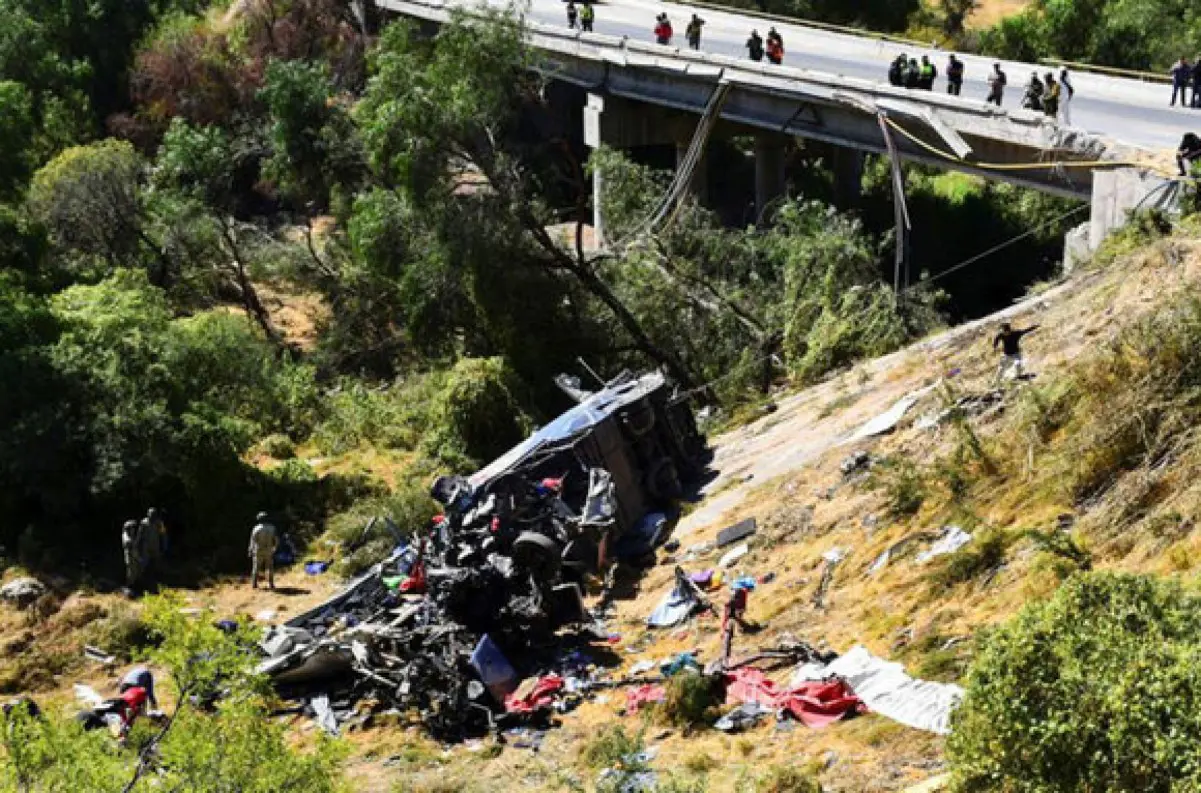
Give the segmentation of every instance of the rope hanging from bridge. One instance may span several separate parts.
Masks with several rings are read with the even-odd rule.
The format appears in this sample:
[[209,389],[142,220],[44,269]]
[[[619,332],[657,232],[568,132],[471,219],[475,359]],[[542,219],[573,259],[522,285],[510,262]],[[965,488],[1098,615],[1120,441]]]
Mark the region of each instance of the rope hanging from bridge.
[[944,151],[920,139],[895,121],[885,115],[884,122],[920,147],[942,158],[983,170],[1012,171],[1069,168],[1126,167],[1142,168],[1168,177],[1175,176],[1160,166],[1150,163],[1133,161],[1107,160],[1076,161],[1066,160],[1059,160],[1040,163],[985,163],[966,160],[953,153]]
[[633,230],[626,238],[612,246],[616,250],[623,250],[645,234],[657,232],[671,226],[679,212],[696,169],[703,156],[709,138],[720,117],[720,113],[731,88],[730,83],[721,80],[715,88],[710,97],[692,138],[688,149],[663,197],[653,213]]

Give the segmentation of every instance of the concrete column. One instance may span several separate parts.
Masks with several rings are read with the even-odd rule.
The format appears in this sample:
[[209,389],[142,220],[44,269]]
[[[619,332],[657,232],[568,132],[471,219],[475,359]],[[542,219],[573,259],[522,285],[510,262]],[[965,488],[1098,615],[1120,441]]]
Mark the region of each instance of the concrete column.
[[[707,153],[702,151],[700,158],[695,167],[689,185],[689,191],[701,205],[705,205],[708,199],[707,158]],[[691,139],[682,142],[676,141],[676,155],[677,171],[684,161],[691,144]]]
[[[604,107],[604,98],[589,92],[584,110],[584,144],[594,150],[601,146],[601,118]],[[595,248],[599,249],[604,247],[602,208],[603,176],[598,169],[594,169],[592,175],[593,228]]]
[[755,170],[755,208],[757,220],[762,223],[765,212],[773,202],[785,193],[784,146],[788,138],[781,135],[760,134],[756,136],[754,148]]
[[838,146],[833,148],[831,163],[834,176],[835,204],[844,209],[857,205],[861,197],[864,162],[864,155],[861,151],[847,147]]

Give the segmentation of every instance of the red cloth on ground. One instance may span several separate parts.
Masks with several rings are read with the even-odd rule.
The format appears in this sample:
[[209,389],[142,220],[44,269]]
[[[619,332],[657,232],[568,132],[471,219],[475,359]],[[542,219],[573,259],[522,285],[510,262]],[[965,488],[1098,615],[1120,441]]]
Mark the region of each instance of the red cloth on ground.
[[840,679],[806,682],[795,688],[788,689],[767,678],[761,670],[745,667],[725,673],[727,705],[754,702],[767,707],[786,710],[807,726],[818,729],[851,713],[866,712],[867,708],[848,686]]
[[550,674],[540,678],[527,692],[525,686],[519,686],[518,690],[507,696],[504,703],[506,711],[513,713],[530,713],[542,708],[551,706],[555,699],[554,695],[564,687],[564,680],[557,675]]
[[642,705],[663,702],[666,697],[665,689],[662,685],[644,684],[627,690],[627,700],[626,707],[627,713],[632,714],[638,712]]

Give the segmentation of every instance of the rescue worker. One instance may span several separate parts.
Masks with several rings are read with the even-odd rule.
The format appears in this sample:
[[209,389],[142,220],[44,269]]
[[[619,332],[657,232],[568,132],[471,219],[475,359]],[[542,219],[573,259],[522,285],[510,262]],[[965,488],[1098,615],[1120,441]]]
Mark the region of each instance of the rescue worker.
[[766,41],[766,52],[768,60],[775,65],[781,64],[784,56],[784,45],[782,37],[773,25],[769,30]]
[[592,32],[595,19],[595,10],[590,2],[585,1],[580,9],[579,16],[581,27],[584,32]]
[[1061,88],[1051,72],[1047,72],[1044,76],[1046,88],[1043,104],[1043,109],[1046,115],[1054,121],[1058,119],[1059,106],[1059,102],[1061,94]]
[[1201,55],[1198,55],[1194,63],[1191,74],[1192,82],[1192,93],[1191,106],[1195,108],[1201,107]]
[[123,556],[125,566],[127,587],[133,588],[137,585],[141,577],[143,565],[141,557],[142,547],[140,525],[137,520],[127,520],[122,529],[121,540]]
[[574,0],[568,0],[566,8],[566,13],[568,24],[570,29],[574,29],[577,27],[578,11],[574,3]]
[[999,108],[1002,104],[1003,94],[1007,81],[1007,77],[999,62],[994,64],[994,69],[988,80],[989,86],[989,93],[985,102],[994,104]]
[[654,29],[654,35],[658,44],[663,45],[669,45],[673,34],[672,26],[666,13],[661,13],[657,18],[657,23]]
[[157,709],[158,705],[154,691],[154,678],[149,669],[143,666],[138,666],[131,669],[121,680],[118,688],[120,695],[133,688],[140,688],[146,691],[146,698],[151,708]]
[[1184,135],[1176,154],[1176,159],[1181,176],[1187,176],[1191,169],[1192,163],[1201,157],[1201,138],[1191,132]]
[[157,556],[161,558],[166,556],[169,546],[167,528],[159,510],[152,507],[147,510],[146,520],[149,525],[153,539],[157,542]]
[[1020,342],[1022,337],[1038,329],[1039,325],[1033,325],[1024,329],[1016,330],[1006,321],[1001,325],[1000,332],[994,337],[993,344],[994,351],[999,344],[1002,348],[1002,358],[998,367],[995,380],[998,385],[1002,378],[1011,368],[1014,372],[1014,379],[1021,379],[1024,375],[1024,362],[1020,348]]
[[747,49],[750,59],[756,62],[762,61],[765,52],[763,38],[753,29],[745,45]]
[[700,50],[701,32],[705,21],[694,13],[686,28],[686,35],[690,49],[696,50]]
[[904,74],[907,62],[907,56],[902,53],[891,62],[888,72],[888,80],[890,84],[896,87],[902,87],[904,80]]
[[918,87],[923,90],[932,90],[933,84],[937,76],[937,70],[926,55],[922,55],[919,70]]
[[964,64],[954,54],[950,54],[947,66],[947,94],[956,96],[960,96],[964,75]]
[[1030,80],[1026,87],[1023,99],[1023,107],[1027,109],[1038,111],[1042,111],[1042,103],[1045,87],[1036,72],[1032,72]]
[[1174,66],[1170,70],[1173,86],[1173,90],[1170,103],[1170,106],[1175,106],[1178,95],[1179,96],[1182,106],[1186,104],[1186,92],[1191,80],[1192,74],[1192,68],[1186,58],[1181,57]]
[[904,87],[908,89],[914,89],[918,88],[920,81],[920,68],[916,59],[912,58],[909,60],[904,73]]
[[[1070,82],[1068,69],[1065,67],[1061,69],[1059,77],[1059,83],[1061,87],[1060,108],[1064,124],[1070,126],[1071,122],[1070,115],[1070,107],[1072,99],[1074,95],[1074,88]],[[1194,93],[1194,99],[1198,95]]]
[[252,530],[248,550],[252,565],[251,573],[252,577],[252,588],[257,588],[260,571],[265,569],[269,588],[274,590],[273,574],[274,564],[274,554],[278,544],[278,537],[276,529],[269,521],[267,513],[261,511],[256,517],[256,524]]

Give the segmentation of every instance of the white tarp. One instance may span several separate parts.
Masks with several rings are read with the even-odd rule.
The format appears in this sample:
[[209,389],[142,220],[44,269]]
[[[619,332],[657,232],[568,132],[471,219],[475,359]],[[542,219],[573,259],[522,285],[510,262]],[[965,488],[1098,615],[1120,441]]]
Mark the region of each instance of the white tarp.
[[907,412],[924,396],[932,391],[935,386],[931,385],[908,394],[901,398],[886,411],[871,419],[851,436],[850,441],[860,440],[889,432],[894,429]]
[[915,560],[918,564],[924,564],[929,561],[940,556],[954,553],[972,541],[973,536],[958,526],[951,525],[944,527],[942,536],[930,547],[916,555]]
[[907,726],[946,735],[950,732],[950,714],[964,695],[963,689],[956,685],[914,679],[906,674],[901,664],[883,660],[873,655],[863,646],[858,645],[828,665],[806,664],[798,669],[791,681],[792,687],[809,680],[821,680],[833,676],[841,677],[871,710]]

